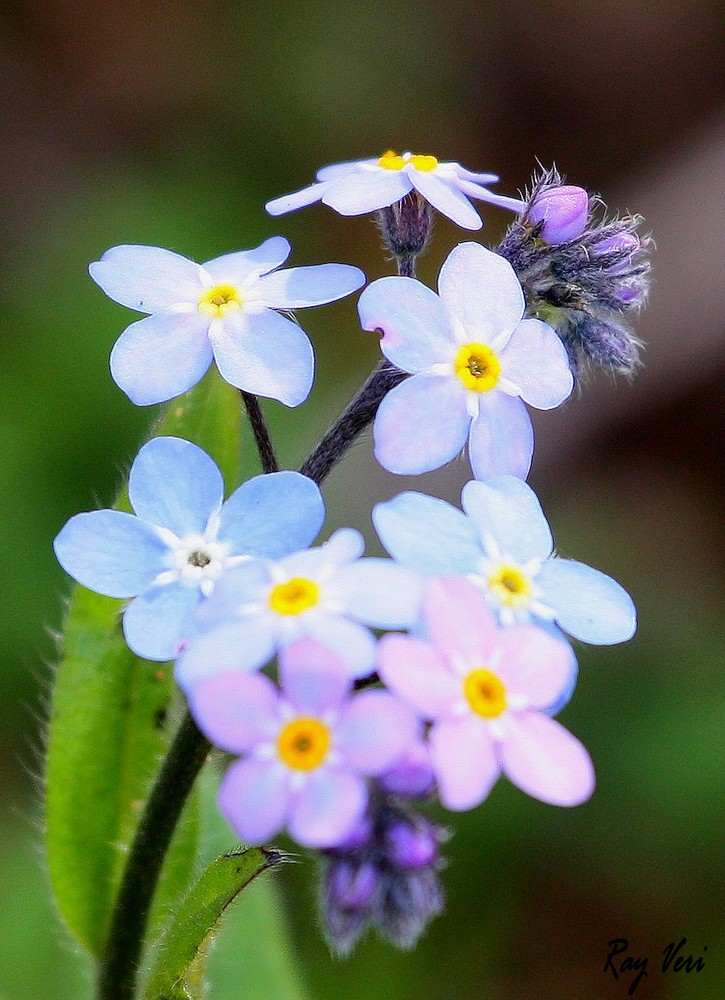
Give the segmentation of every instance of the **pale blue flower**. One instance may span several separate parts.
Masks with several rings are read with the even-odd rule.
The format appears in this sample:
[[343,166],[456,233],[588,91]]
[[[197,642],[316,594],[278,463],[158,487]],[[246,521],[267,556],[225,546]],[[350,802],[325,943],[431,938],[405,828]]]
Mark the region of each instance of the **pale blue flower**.
[[515,477],[501,476],[484,482],[470,481],[462,491],[464,513],[440,499],[409,491],[373,508],[373,520],[385,549],[402,564],[422,573],[437,575],[465,575],[483,591],[489,603],[504,624],[533,622],[554,624],[573,637],[587,643],[606,645],[626,641],[635,633],[637,615],[631,598],[616,581],[583,563],[554,556],[552,534],[536,496],[527,484]]
[[277,216],[320,201],[344,216],[367,214],[390,206],[415,191],[440,212],[462,227],[473,231],[482,227],[482,221],[468,199],[474,198],[517,212],[523,211],[524,204],[521,200],[496,194],[488,190],[489,185],[498,181],[498,175],[474,173],[455,162],[441,162],[434,156],[405,153],[401,155],[389,151],[376,158],[332,164],[319,170],[316,183],[299,191],[267,202],[266,209],[271,215]]
[[125,306],[151,315],[128,326],[112,349],[110,363],[113,379],[135,404],[146,405],[162,402],[187,391],[201,379],[214,359],[222,378],[241,390],[296,406],[308,396],[313,381],[314,355],[308,337],[293,320],[278,312],[333,302],[363,286],[366,277],[358,268],[338,263],[278,270],[292,249],[283,237],[272,237],[255,249],[227,254],[200,265],[172,251],[154,247],[125,245],[112,248],[88,268],[93,279],[111,298]]
[[523,319],[525,306],[522,288],[510,264],[504,258],[473,242],[455,247],[441,268],[437,294],[417,280],[405,277],[386,277],[371,283],[361,295],[358,306],[363,329],[382,332],[381,348],[388,360],[412,376],[390,390],[379,407],[373,429],[376,456],[381,465],[393,473],[413,475],[432,470],[455,458],[468,442],[469,459],[476,479],[504,473],[526,478],[533,453],[533,429],[524,401],[539,409],[552,409],[568,397],[574,385],[564,346],[552,328],[537,319]]
[[188,634],[198,605],[212,593],[224,573],[256,556],[278,558],[314,540],[324,520],[325,508],[318,486],[310,479],[290,470],[256,477],[243,484],[224,502],[224,483],[218,467],[202,449],[183,439],[159,436],[142,447],[132,465],[129,478],[129,498],[135,515],[111,509],[78,514],[70,519],[53,542],[61,566],[83,586],[112,598],[134,598],[124,611],[123,628],[128,646],[138,655],[151,660],[173,659]]
[[188,691],[203,678],[226,670],[256,670],[268,662],[279,648],[302,636],[316,639],[335,651],[346,663],[351,676],[362,677],[374,670],[375,640],[370,628],[409,628],[416,622],[422,593],[423,577],[387,559],[363,558],[364,538],[354,529],[340,529],[321,547],[297,551],[279,560],[253,559],[227,574],[197,615],[199,631],[177,663],[176,676],[181,687]]

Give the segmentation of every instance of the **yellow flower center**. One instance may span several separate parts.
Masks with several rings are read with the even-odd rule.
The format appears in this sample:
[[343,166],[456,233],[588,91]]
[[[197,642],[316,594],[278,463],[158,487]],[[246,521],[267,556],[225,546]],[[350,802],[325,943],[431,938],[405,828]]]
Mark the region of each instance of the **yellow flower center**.
[[281,760],[290,767],[298,770],[307,771],[318,767],[325,759],[330,748],[331,740],[329,729],[316,718],[300,717],[286,724],[278,736],[277,747]]
[[454,372],[466,389],[477,392],[485,392],[494,388],[498,382],[501,372],[501,364],[497,355],[486,345],[480,343],[472,342],[459,347],[454,360]]
[[520,607],[528,604],[532,594],[532,585],[531,581],[518,566],[505,564],[498,567],[488,578],[488,586],[499,602],[507,607]]
[[472,710],[481,717],[492,718],[499,716],[506,707],[506,693],[504,685],[494,673],[485,668],[476,668],[464,680],[464,694]]
[[415,168],[420,171],[429,172],[433,171],[438,165],[438,161],[436,157],[428,155],[421,155],[417,154],[404,157],[398,154],[394,150],[389,150],[380,157],[377,165],[382,168],[390,170],[402,170],[407,164],[411,164]]
[[230,312],[238,310],[242,307],[242,301],[235,286],[224,284],[220,284],[207,289],[199,299],[197,308],[200,313],[213,318],[217,318],[225,315]]
[[272,610],[283,615],[298,615],[317,604],[320,597],[320,588],[315,581],[300,577],[294,577],[288,581],[274,586],[269,595],[269,605]]

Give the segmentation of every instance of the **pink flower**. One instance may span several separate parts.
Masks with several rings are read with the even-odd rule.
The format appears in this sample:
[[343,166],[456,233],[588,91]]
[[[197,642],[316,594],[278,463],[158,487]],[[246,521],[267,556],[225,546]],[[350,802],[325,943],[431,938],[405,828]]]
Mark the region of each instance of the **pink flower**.
[[547,713],[570,684],[575,662],[570,645],[536,626],[522,625],[499,628],[480,592],[463,577],[432,579],[424,599],[424,619],[428,640],[395,634],[382,638],[379,649],[379,674],[386,684],[432,724],[429,735],[431,759],[442,804],[452,810],[468,810],[484,800],[502,772],[523,791],[547,803],[566,806],[578,805],[592,796],[595,780],[591,760],[583,745]]
[[219,808],[242,840],[258,844],[273,837],[286,827],[297,842],[308,847],[334,847],[350,835],[364,814],[368,799],[366,776],[378,776],[390,768],[418,736],[417,721],[409,708],[388,692],[373,689],[352,696],[350,672],[334,652],[313,639],[299,639],[280,652],[281,691],[264,675],[231,670],[205,679],[190,694],[191,712],[207,738],[223,749],[243,756],[226,771],[219,792]]

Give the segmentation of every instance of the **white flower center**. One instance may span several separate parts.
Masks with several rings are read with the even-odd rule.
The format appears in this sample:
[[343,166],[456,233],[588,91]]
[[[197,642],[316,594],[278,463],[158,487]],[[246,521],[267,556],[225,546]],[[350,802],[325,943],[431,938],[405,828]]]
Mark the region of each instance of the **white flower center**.
[[218,517],[212,517],[203,534],[193,533],[180,537],[168,529],[157,527],[157,533],[169,548],[164,561],[168,568],[157,575],[153,585],[165,586],[178,581],[187,586],[200,589],[204,596],[210,596],[216,582],[226,570],[250,559],[248,555],[229,556],[230,543],[217,541],[219,522]]

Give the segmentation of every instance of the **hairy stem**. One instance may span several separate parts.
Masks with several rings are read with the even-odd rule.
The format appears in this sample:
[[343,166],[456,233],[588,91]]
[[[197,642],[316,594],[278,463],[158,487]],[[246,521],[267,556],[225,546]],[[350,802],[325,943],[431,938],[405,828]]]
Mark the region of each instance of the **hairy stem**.
[[188,712],[180,726],[159,773],[139,823],[119,890],[101,965],[98,988],[98,1000],[132,1000],[151,904],[164,859],[178,820],[194,782],[206,759],[211,745],[197,728]]

